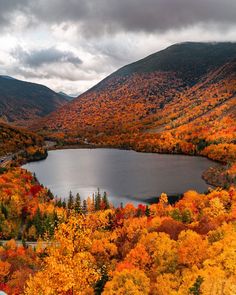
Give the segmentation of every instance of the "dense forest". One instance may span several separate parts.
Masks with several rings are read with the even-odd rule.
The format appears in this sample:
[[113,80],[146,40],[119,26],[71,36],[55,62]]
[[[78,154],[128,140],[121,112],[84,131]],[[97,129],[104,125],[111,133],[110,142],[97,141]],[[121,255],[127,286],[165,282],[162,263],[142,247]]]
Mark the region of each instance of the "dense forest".
[[[189,191],[185,193],[182,199],[173,205],[168,204],[168,196],[164,193],[157,197],[156,205],[140,205],[136,208],[131,204],[114,208],[109,202],[106,194],[102,195],[98,191],[95,196],[82,201],[79,195],[74,196],[70,194],[67,202],[54,198],[50,191],[39,184],[34,176],[19,168],[13,168],[0,176],[0,216],[1,238],[12,239],[0,247],[0,288],[9,294],[156,294],[160,295],[173,294],[234,294],[236,289],[235,264],[236,232],[235,228],[236,210],[236,188],[210,190],[205,194]],[[26,243],[38,239],[35,250]],[[23,240],[23,246],[15,242],[20,236]]]
[[43,138],[35,133],[31,132],[27,130],[18,128],[2,123],[0,123],[0,156],[3,156],[9,153],[16,153],[27,148],[32,147],[38,147],[43,146],[44,142]]

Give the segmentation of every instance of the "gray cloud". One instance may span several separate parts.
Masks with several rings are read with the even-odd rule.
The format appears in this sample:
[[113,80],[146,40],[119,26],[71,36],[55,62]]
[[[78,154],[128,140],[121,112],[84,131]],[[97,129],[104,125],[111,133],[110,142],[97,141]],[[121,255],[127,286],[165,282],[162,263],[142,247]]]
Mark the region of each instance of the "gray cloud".
[[12,21],[11,16],[12,14],[16,13],[25,12],[26,14],[29,1],[30,0],[0,0],[0,23],[1,27],[2,27],[9,24]]
[[82,60],[72,52],[68,51],[62,51],[52,47],[48,48],[35,50],[31,50],[30,52],[26,51],[20,47],[17,47],[13,52],[13,56],[19,60],[22,65],[34,68],[40,67],[41,66],[45,64],[60,63],[70,63],[74,65],[78,65],[82,63]]
[[[1,73],[30,81],[45,84],[59,91],[71,92],[84,91],[115,70],[120,67],[166,47],[174,43],[186,41],[236,41],[236,0],[66,0],[0,0],[0,57]],[[57,48],[70,48],[70,50],[62,50]]]
[[60,24],[64,22],[77,24],[80,28],[80,32],[87,35],[102,34],[108,34],[124,30],[127,31],[144,31],[149,32],[170,30],[200,23],[208,23],[210,22],[222,24],[229,24],[236,23],[236,0],[146,0],[89,0],[49,0],[0,0],[0,20],[6,20],[6,15],[17,10],[34,17],[40,22],[49,23]]

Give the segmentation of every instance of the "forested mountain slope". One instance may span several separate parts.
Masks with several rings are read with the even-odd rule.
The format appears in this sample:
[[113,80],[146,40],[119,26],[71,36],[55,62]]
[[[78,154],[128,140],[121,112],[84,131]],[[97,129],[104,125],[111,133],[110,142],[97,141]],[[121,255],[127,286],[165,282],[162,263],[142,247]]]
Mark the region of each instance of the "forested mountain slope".
[[6,124],[0,123],[0,157],[5,155],[9,153],[14,153],[27,148],[31,146],[39,146],[43,145],[43,138],[31,132],[26,130],[13,127]]
[[4,76],[0,76],[0,119],[5,122],[23,125],[29,124],[29,122],[44,116],[55,110],[66,103],[67,99],[63,96],[53,91],[47,87],[42,85],[18,80],[10,77]]
[[236,71],[236,43],[184,43],[175,45],[135,63],[124,67],[111,75],[73,101],[40,122],[37,127],[47,133],[61,132],[59,136],[79,138],[87,138],[89,143],[106,144],[114,146],[131,147],[137,150],[147,151],[195,154],[201,153],[215,159],[229,161],[235,158],[235,137]]

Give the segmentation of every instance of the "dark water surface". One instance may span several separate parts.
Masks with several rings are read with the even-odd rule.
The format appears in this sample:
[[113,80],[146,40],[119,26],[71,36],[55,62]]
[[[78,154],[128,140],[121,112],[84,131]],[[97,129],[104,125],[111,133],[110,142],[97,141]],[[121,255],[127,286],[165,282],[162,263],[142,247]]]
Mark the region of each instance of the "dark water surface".
[[136,204],[159,195],[164,192],[170,195],[180,194],[190,189],[196,190],[200,192],[207,190],[208,186],[201,177],[202,172],[210,166],[218,165],[206,158],[177,155],[169,155],[145,153],[139,153],[131,151],[112,149],[66,149],[60,150],[50,151],[47,159],[42,161],[29,163],[23,166],[30,171],[35,173],[40,183],[50,188],[53,193],[59,197],[67,197],[70,190],[74,193],[79,192],[82,197],[85,198],[95,192],[99,186],[101,192],[106,191],[110,199],[116,207],[121,202],[125,203],[130,202]]

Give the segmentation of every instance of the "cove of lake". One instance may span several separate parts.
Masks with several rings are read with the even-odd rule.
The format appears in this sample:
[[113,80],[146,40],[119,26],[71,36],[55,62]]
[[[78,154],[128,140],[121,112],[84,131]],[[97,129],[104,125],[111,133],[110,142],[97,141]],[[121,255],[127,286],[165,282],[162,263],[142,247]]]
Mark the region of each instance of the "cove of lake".
[[28,163],[22,167],[34,173],[35,173],[40,183],[47,187],[52,191],[54,195],[63,198],[67,198],[70,190],[75,195],[78,191],[83,199],[94,193],[99,188],[102,194],[106,190],[109,199],[115,206],[119,206],[121,202],[125,204],[129,202],[135,204],[148,202],[151,198],[158,197],[163,191],[169,195],[181,194],[188,190],[195,190],[202,193],[209,187],[201,177],[204,170],[211,166],[216,166],[217,164],[205,158],[180,155],[174,155],[147,153],[139,153],[132,151],[113,149],[65,149],[59,150],[49,151],[47,159],[37,162]]

